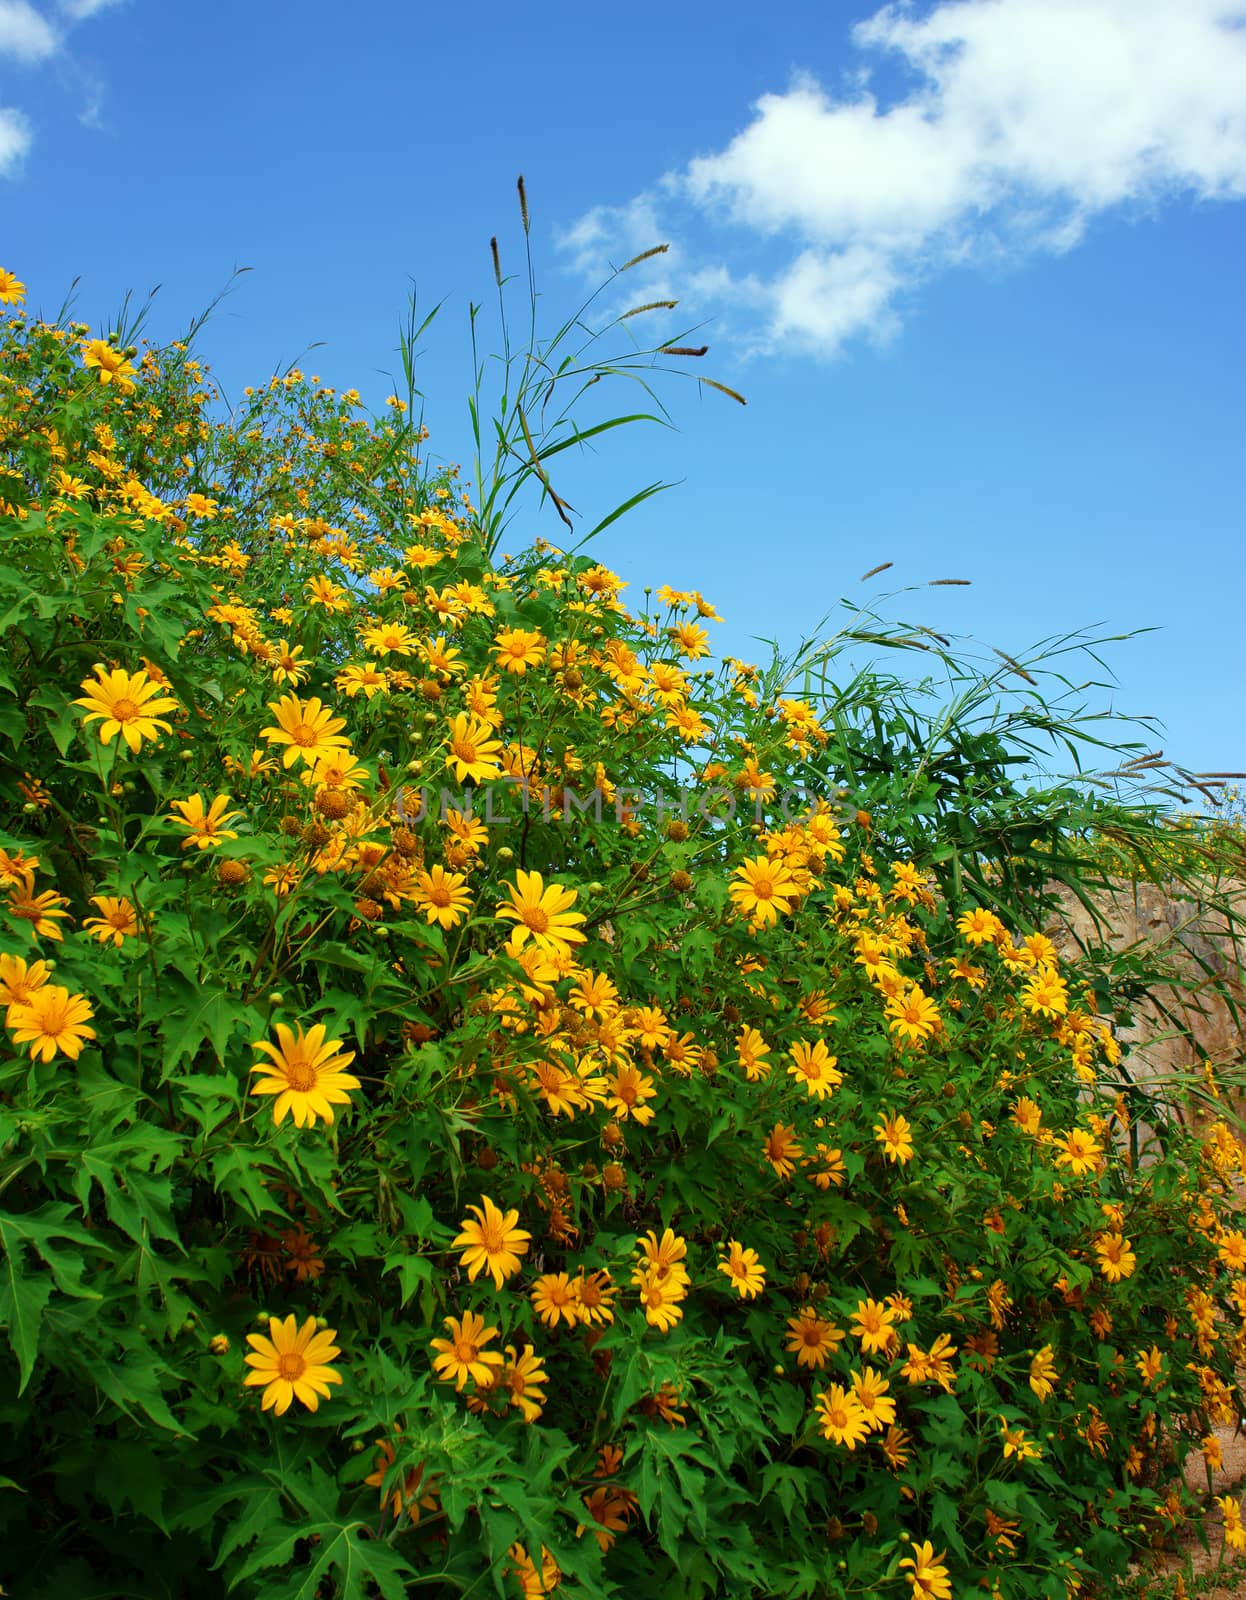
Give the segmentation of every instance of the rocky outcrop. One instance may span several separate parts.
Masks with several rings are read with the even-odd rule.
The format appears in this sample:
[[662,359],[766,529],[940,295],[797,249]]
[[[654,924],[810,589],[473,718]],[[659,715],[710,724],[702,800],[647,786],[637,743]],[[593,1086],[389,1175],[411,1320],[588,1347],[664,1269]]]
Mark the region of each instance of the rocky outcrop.
[[1062,911],[1049,933],[1065,958],[1075,958],[1081,951],[1107,947],[1127,969],[1137,963],[1138,973],[1167,974],[1171,981],[1153,983],[1149,996],[1134,1005],[1134,1026],[1120,1029],[1121,1045],[1128,1045],[1131,1074],[1136,1080],[1162,1078],[1199,1069],[1205,1058],[1219,1068],[1246,1065],[1246,883],[1230,879],[1201,896],[1182,884],[1129,883],[1096,897],[1094,916],[1069,893],[1062,894]]

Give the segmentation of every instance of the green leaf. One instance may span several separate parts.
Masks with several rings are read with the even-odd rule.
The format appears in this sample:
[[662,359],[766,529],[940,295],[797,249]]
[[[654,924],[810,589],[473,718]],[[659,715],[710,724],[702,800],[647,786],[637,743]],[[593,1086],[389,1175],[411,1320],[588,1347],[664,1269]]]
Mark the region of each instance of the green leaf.
[[292,1529],[286,1524],[277,1538],[264,1541],[234,1577],[235,1583],[266,1569],[290,1564],[299,1541],[312,1540],[312,1562],[283,1575],[283,1581],[266,1583],[264,1593],[273,1600],[317,1600],[323,1581],[332,1577],[337,1600],[370,1600],[375,1588],[385,1600],[405,1600],[408,1592],[403,1580],[415,1574],[407,1562],[385,1542],[372,1538],[365,1522],[357,1521],[341,1525],[330,1523],[304,1523]]

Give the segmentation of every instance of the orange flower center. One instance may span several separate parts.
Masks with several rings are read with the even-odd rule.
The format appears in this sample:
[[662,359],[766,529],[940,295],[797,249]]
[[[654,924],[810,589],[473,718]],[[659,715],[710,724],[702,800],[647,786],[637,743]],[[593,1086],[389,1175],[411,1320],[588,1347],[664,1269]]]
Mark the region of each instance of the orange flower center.
[[763,901],[771,899],[775,891],[774,882],[769,878],[762,875],[754,879],[753,892],[756,898]]
[[545,934],[549,928],[549,917],[546,911],[540,906],[525,907],[522,913],[522,921],[529,929],[538,934]]
[[302,1377],[307,1367],[307,1362],[302,1354],[296,1351],[286,1351],[279,1356],[277,1364],[277,1373],[280,1378],[292,1382],[296,1381]]
[[474,764],[478,758],[477,746],[473,740],[466,738],[453,740],[451,747],[454,755],[461,761],[467,764]]
[[291,738],[294,743],[305,748],[315,745],[318,741],[316,730],[309,724],[301,721],[291,732]]
[[134,700],[124,696],[113,703],[112,718],[120,723],[130,722],[140,716],[140,708]]
[[450,906],[452,902],[451,890],[443,882],[433,884],[428,891],[427,896],[431,904],[443,908]]
[[291,1089],[300,1093],[307,1093],[315,1087],[317,1080],[317,1073],[314,1067],[304,1060],[295,1059],[286,1062],[285,1076]]
[[505,1248],[504,1236],[501,1228],[497,1223],[490,1221],[481,1224],[480,1230],[482,1247],[489,1255],[503,1252]]

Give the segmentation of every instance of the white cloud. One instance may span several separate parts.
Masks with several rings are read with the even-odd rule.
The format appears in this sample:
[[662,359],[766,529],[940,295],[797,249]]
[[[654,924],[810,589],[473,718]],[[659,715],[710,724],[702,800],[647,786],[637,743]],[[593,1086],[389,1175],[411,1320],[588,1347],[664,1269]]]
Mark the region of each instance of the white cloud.
[[10,175],[18,166],[30,147],[31,137],[28,122],[21,112],[12,108],[0,107],[0,177]]
[[125,3],[125,0],[60,0],[60,10],[74,21],[81,21],[90,18],[107,9],[119,4]]
[[[7,57],[32,67],[55,59],[62,79],[80,79],[87,95],[78,121],[87,128],[101,129],[104,125],[101,115],[103,85],[97,75],[80,67],[66,47],[66,37],[28,0],[0,0],[0,60]],[[13,176],[34,141],[29,120],[20,109],[0,107],[0,178]],[[124,4],[126,0],[57,0],[59,11],[70,28],[118,4]]]
[[0,0],[0,56],[9,55],[26,64],[35,64],[53,55],[59,47],[59,38],[44,17],[25,0]]
[[[854,335],[890,336],[899,324],[898,301],[928,274],[955,265],[1007,261],[1074,248],[1095,216],[1114,207],[1155,206],[1178,193],[1209,201],[1246,198],[1246,0],[942,0],[934,5],[889,4],[853,30],[852,42],[863,55],[837,96],[808,74],[757,101],[749,124],[720,151],[698,157],[623,208],[600,208],[568,233],[569,247],[581,266],[612,252],[611,225],[626,233],[642,218],[658,238],[675,202],[733,230],[732,261],[752,247],[767,261],[763,278],[748,274],[745,298],[767,300],[761,342],[834,354]],[[872,91],[868,60],[876,52],[898,61],[918,85],[889,104]]]

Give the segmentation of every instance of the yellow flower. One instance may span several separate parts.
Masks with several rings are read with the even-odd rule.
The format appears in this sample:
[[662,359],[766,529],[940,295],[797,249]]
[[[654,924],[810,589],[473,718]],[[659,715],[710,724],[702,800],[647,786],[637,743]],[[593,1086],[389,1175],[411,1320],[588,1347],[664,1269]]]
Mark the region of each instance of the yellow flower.
[[1216,1497],[1216,1502],[1221,1508],[1224,1520],[1224,1536],[1226,1547],[1235,1550],[1246,1550],[1246,1529],[1243,1529],[1240,1502],[1232,1496],[1226,1495]]
[[875,1137],[882,1146],[887,1159],[893,1163],[904,1164],[913,1157],[916,1150],[911,1138],[911,1125],[902,1114],[883,1113],[882,1119],[874,1128]]
[[1039,1459],[1042,1455],[1042,1449],[1028,1438],[1021,1427],[1009,1428],[1006,1418],[1000,1417],[1003,1452],[1005,1459],[1015,1455],[1019,1461],[1023,1462],[1028,1459]]
[[161,694],[161,686],[153,682],[144,668],[132,674],[119,669],[108,669],[102,664],[96,664],[94,671],[97,677],[84,679],[81,684],[85,696],[72,702],[87,709],[84,725],[100,719],[100,740],[106,747],[119,732],[133,753],[138,753],[144,739],[156,740],[159,731],[171,732],[171,726],[157,714],[177,709],[179,702]]
[[561,1320],[574,1327],[581,1319],[579,1281],[570,1278],[566,1271],[555,1274],[545,1274],[538,1278],[530,1292],[533,1306],[541,1320],[548,1328],[556,1327]]
[[433,1367],[443,1381],[455,1380],[456,1390],[462,1390],[469,1376],[479,1384],[490,1385],[496,1377],[495,1369],[504,1365],[504,1356],[499,1351],[487,1351],[483,1347],[498,1335],[498,1328],[485,1325],[485,1317],[469,1311],[460,1319],[450,1315],[444,1319],[444,1326],[449,1330],[450,1338],[437,1338],[430,1341],[430,1347],[439,1353],[434,1357]]
[[341,1353],[334,1344],[335,1330],[327,1328],[317,1332],[315,1318],[309,1316],[299,1329],[292,1314],[282,1321],[270,1316],[268,1337],[258,1334],[247,1334],[247,1341],[254,1349],[244,1360],[253,1370],[243,1379],[246,1386],[265,1386],[260,1405],[263,1410],[273,1409],[276,1415],[283,1415],[296,1398],[311,1411],[317,1411],[321,1396],[329,1398],[331,1384],[341,1384],[341,1375],[329,1364]]
[[868,1422],[871,1431],[880,1430],[886,1425],[894,1423],[896,1415],[896,1402],[888,1393],[890,1383],[873,1368],[867,1366],[859,1373],[851,1373],[852,1388]]
[[198,492],[192,492],[186,495],[185,504],[185,510],[189,515],[203,520],[210,521],[216,517],[218,502]]
[[490,724],[466,713],[458,713],[451,724],[445,765],[453,770],[458,781],[482,782],[498,776],[500,772],[501,743],[494,735],[494,730]]
[[958,931],[968,944],[976,947],[988,942],[994,942],[1005,934],[1004,925],[995,914],[982,908],[975,908],[962,914],[957,920],[956,926]]
[[416,907],[424,912],[430,924],[435,922],[444,929],[452,929],[462,920],[470,907],[471,897],[466,885],[466,877],[458,873],[448,873],[439,865],[434,865],[431,870],[419,872],[416,877],[416,887],[411,897]]
[[833,1383],[828,1390],[815,1395],[815,1407],[818,1413],[820,1431],[825,1438],[834,1443],[844,1445],[850,1450],[867,1437],[870,1431],[868,1419],[854,1391]]
[[1068,1012],[1068,992],[1066,982],[1053,970],[1045,968],[1035,973],[1024,985],[1021,994],[1021,1003],[1030,1012],[1052,1019]]
[[764,1059],[770,1052],[770,1048],[759,1031],[751,1026],[746,1026],[741,1031],[736,1041],[737,1056],[749,1082],[756,1082],[767,1076],[771,1066]]
[[461,1264],[468,1269],[469,1280],[474,1281],[484,1269],[488,1270],[498,1289],[521,1269],[520,1256],[526,1252],[532,1235],[517,1226],[519,1214],[517,1209],[502,1212],[488,1196],[482,1196],[482,1206],[468,1205],[467,1210],[475,1215],[462,1223],[460,1232],[452,1242],[452,1248],[462,1249]]
[[545,640],[539,632],[516,629],[501,630],[496,636],[494,648],[496,663],[510,673],[520,675],[524,674],[529,666],[538,666],[543,662],[545,653]]
[[13,273],[6,269],[0,268],[0,304],[19,305],[24,301],[26,286],[23,282],[19,281]]
[[511,901],[497,909],[496,920],[511,920],[517,924],[508,941],[508,949],[518,951],[530,936],[538,947],[555,955],[565,952],[571,944],[585,942],[585,935],[577,925],[585,921],[584,915],[571,909],[578,898],[577,891],[552,883],[546,887],[538,871],[528,872],[517,870],[515,884],[506,886]]
[[272,680],[279,686],[288,683],[295,688],[306,679],[309,673],[309,664],[299,659],[302,654],[302,646],[290,646],[284,638],[278,641],[271,662]]
[[120,392],[129,393],[135,388],[133,377],[135,370],[122,351],[105,340],[96,338],[85,342],[83,348],[83,361],[86,368],[97,370],[100,383],[104,385],[115,383]]
[[34,870],[27,870],[22,875],[20,883],[13,883],[9,889],[8,915],[30,923],[35,935],[62,942],[64,934],[57,922],[68,917],[66,897],[49,890],[34,894]]
[[686,1280],[672,1275],[663,1276],[659,1268],[649,1268],[633,1275],[639,1291],[639,1300],[648,1323],[663,1332],[667,1332],[683,1317],[681,1302],[686,1297]]
[[741,881],[730,884],[730,896],[739,913],[749,917],[755,928],[778,923],[778,916],[790,914],[793,900],[798,897],[798,885],[785,864],[763,854],[744,862],[734,870],[733,878]]
[[52,969],[45,961],[35,961],[29,964],[23,957],[0,953],[0,1003],[8,1008],[29,1003],[34,994],[48,982]]
[[372,654],[381,655],[392,653],[408,656],[414,653],[419,643],[418,637],[402,623],[383,623],[364,629],[361,636],[363,643]]
[[85,1024],[94,1013],[87,999],[60,986],[45,984],[34,991],[27,1002],[11,1005],[7,1014],[7,1025],[12,1031],[14,1045],[30,1044],[32,1057],[48,1062],[60,1051],[73,1060],[79,1056],[85,1041],[96,1037],[95,1030]]
[[99,908],[100,916],[83,919],[82,927],[84,932],[91,932],[103,943],[113,942],[120,949],[126,938],[136,936],[139,931],[135,907],[128,899],[105,896],[91,896],[91,903]]
[[544,1386],[549,1380],[541,1360],[530,1346],[518,1353],[515,1346],[506,1346],[507,1360],[498,1379],[498,1387],[508,1391],[508,1402],[520,1410],[526,1422],[531,1423],[540,1417],[545,1399]]
[[335,718],[317,697],[304,702],[291,693],[268,707],[275,714],[277,726],[261,729],[261,736],[271,743],[280,743],[288,746],[283,755],[283,765],[288,769],[299,756],[309,765],[333,756],[348,747],[350,741],[338,732],[345,724],[345,718]]
[[795,1125],[776,1124],[764,1140],[762,1153],[778,1176],[784,1178],[789,1177],[794,1170],[795,1159],[804,1154],[803,1147],[795,1137]]
[[788,1073],[804,1083],[809,1094],[821,1100],[844,1080],[837,1068],[837,1057],[830,1054],[824,1041],[820,1038],[811,1044],[806,1041],[798,1041],[789,1048],[794,1063],[788,1068]]
[[912,1600],[951,1600],[952,1592],[947,1569],[943,1562],[946,1552],[941,1552],[936,1556],[933,1545],[929,1540],[913,1546],[913,1556],[903,1558],[899,1564],[901,1570],[907,1570],[912,1593]]
[[1166,1377],[1163,1354],[1154,1343],[1150,1350],[1141,1354],[1134,1364],[1148,1389],[1154,1384],[1158,1388],[1163,1388]]
[[361,664],[349,666],[338,672],[334,679],[335,687],[353,699],[361,690],[369,700],[379,693],[387,692],[389,688],[389,674],[371,661],[366,661]]
[[173,800],[171,804],[176,815],[171,814],[168,820],[187,829],[187,836],[181,844],[184,851],[196,845],[200,850],[219,845],[224,839],[237,839],[237,831],[227,828],[225,824],[240,816],[241,812],[227,810],[231,798],[226,794],[218,794],[206,809],[203,798],[198,792],[185,800]]
[[1058,1165],[1068,1166],[1073,1176],[1095,1171],[1103,1153],[1102,1148],[1094,1137],[1087,1131],[1075,1128],[1064,1138],[1057,1137],[1053,1142],[1057,1150],[1056,1161]]
[[863,1351],[867,1354],[889,1351],[896,1342],[896,1336],[893,1325],[897,1318],[895,1310],[889,1305],[868,1298],[858,1302],[858,1306],[853,1315],[853,1334],[860,1340]]
[[254,1041],[253,1048],[269,1055],[273,1061],[256,1064],[251,1071],[262,1076],[249,1090],[252,1095],[277,1096],[273,1109],[275,1125],[279,1125],[289,1110],[297,1128],[312,1126],[319,1115],[328,1125],[334,1122],[333,1104],[349,1104],[349,1090],[360,1087],[360,1080],[342,1070],[354,1060],[354,1052],[340,1053],[341,1040],[325,1041],[326,1027],[318,1023],[305,1033],[300,1023],[297,1038],[287,1024],[277,1023],[277,1047],[267,1041]]
[[1131,1276],[1136,1268],[1136,1256],[1131,1247],[1130,1241],[1119,1232],[1108,1232],[1099,1235],[1094,1242],[1094,1248],[1099,1257],[1100,1272],[1108,1282],[1115,1283]]
[[905,993],[888,1000],[885,1008],[889,1029],[907,1043],[921,1044],[934,1033],[940,1022],[937,1005],[915,984]]
[[742,1299],[756,1298],[764,1289],[766,1271],[755,1250],[743,1247],[737,1240],[730,1240],[727,1245],[728,1255],[718,1264],[718,1271],[723,1272]]
[[844,1338],[844,1331],[832,1323],[819,1317],[812,1307],[807,1306],[802,1308],[796,1317],[787,1319],[788,1332],[786,1350],[796,1354],[798,1365],[820,1369]]
[[1054,1392],[1055,1382],[1059,1376],[1055,1366],[1054,1353],[1052,1345],[1044,1345],[1032,1358],[1029,1376],[1029,1385],[1040,1402],[1044,1401]]

